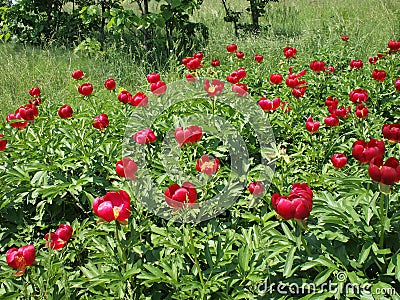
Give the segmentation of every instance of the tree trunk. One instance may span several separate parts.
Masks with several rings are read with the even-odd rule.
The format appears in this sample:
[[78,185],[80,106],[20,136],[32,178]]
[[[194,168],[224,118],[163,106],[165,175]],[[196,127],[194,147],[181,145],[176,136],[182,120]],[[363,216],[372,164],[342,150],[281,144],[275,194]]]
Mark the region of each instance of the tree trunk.
[[101,0],[101,18],[100,33],[100,37],[101,51],[105,50],[104,49],[105,35],[105,9],[106,9],[105,5],[105,1],[103,0]]
[[259,15],[258,11],[257,0],[250,0],[250,5],[252,20],[253,31],[256,32],[260,31],[259,30]]

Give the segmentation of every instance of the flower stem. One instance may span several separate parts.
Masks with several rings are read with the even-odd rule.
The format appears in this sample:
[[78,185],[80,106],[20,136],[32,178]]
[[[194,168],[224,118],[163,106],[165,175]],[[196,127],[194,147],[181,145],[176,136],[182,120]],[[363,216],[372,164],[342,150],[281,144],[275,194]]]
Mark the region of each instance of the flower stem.
[[[127,258],[125,253],[124,248],[121,242],[121,240],[119,236],[119,231],[121,230],[121,226],[119,222],[116,219],[115,224],[116,224],[115,229],[115,237],[117,242],[116,245],[116,250],[117,254],[119,251],[117,250],[121,250],[120,251],[122,255],[122,259],[123,259],[122,263],[126,263]],[[118,249],[119,247],[120,249]]]
[[189,251],[192,255],[193,256],[193,260],[195,264],[198,271],[200,281],[202,286],[204,287],[204,281],[202,271],[197,257],[196,250],[194,243],[194,237],[192,228],[189,226],[188,225],[188,229],[190,233],[189,240],[190,238],[190,251]]
[[380,213],[381,227],[379,245],[380,249],[384,249],[385,231],[386,211],[385,208],[385,194],[381,192],[380,195]]

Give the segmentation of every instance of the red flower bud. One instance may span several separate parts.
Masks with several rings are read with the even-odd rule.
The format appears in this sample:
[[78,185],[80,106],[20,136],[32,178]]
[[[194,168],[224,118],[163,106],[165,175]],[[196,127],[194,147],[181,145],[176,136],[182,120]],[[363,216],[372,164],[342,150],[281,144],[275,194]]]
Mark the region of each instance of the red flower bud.
[[313,201],[312,202],[313,194],[312,190],[306,184],[302,184],[296,183],[292,185],[292,189],[289,196],[282,196],[276,193],[277,194],[272,195],[271,201],[274,209],[281,217],[287,220],[291,219],[302,220],[309,217],[310,213],[312,209]]
[[137,92],[134,96],[129,98],[128,101],[132,106],[147,106],[148,104],[148,98],[146,94],[142,92]]
[[29,91],[29,94],[33,97],[39,97],[41,93],[40,89],[38,87],[34,87],[35,88],[31,88]]
[[150,83],[158,83],[156,82],[160,81],[160,74],[156,73],[150,73],[152,74],[148,74],[146,77],[146,78],[148,82],[148,83],[152,84]]
[[59,114],[60,118],[65,118],[63,119],[71,118],[73,114],[73,111],[70,105],[64,104],[64,105],[60,107],[58,111],[58,116]]
[[144,144],[151,143],[156,141],[156,137],[154,133],[151,129],[146,128],[138,131],[133,135],[133,139],[139,144]]
[[160,95],[165,93],[167,88],[166,83],[162,81],[159,81],[155,83],[151,83],[150,88],[151,92],[156,95]]
[[312,116],[309,116],[306,121],[306,128],[310,133],[314,133],[318,131],[320,126],[320,122],[316,121],[314,123]]
[[310,69],[317,73],[320,72],[324,71],[326,69],[325,66],[325,62],[321,61],[314,61],[310,63]]
[[227,45],[226,48],[229,53],[233,53],[237,51],[237,45],[235,44],[230,44],[232,45]]
[[372,73],[372,77],[373,79],[378,81],[383,82],[386,77],[386,71],[382,70],[374,69]]
[[180,127],[175,130],[174,135],[178,143],[178,147],[182,147],[184,144],[189,143],[193,143],[199,141],[202,137],[203,133],[202,132],[202,128],[199,126],[189,126],[185,129],[182,128],[184,127]]
[[281,84],[283,80],[283,76],[280,74],[271,74],[270,77],[270,83],[273,84]]
[[263,194],[264,192],[264,187],[262,183],[258,181],[254,182],[251,182],[248,187],[249,192],[255,197],[257,197]]
[[288,46],[283,49],[284,55],[287,58],[291,58],[295,56],[297,51],[296,48],[290,47],[289,48]]
[[126,90],[122,90],[118,95],[118,100],[123,103],[125,103],[123,104],[130,103],[132,100],[132,95]]
[[342,168],[346,165],[347,161],[347,157],[344,154],[340,153],[336,153],[331,157],[331,161],[334,167],[337,168]]
[[124,177],[129,178],[135,181],[136,179],[136,173],[138,169],[138,167],[135,161],[130,158],[125,157],[121,160],[117,161],[116,166],[116,172],[120,177]]
[[263,61],[264,57],[262,55],[256,54],[255,54],[254,58],[256,62],[261,63]]
[[73,71],[72,74],[73,79],[78,80],[84,78],[85,76],[82,70],[75,70],[77,71]]
[[114,90],[116,87],[116,83],[114,79],[112,78],[108,78],[110,79],[107,79],[104,83],[105,88],[108,90]]
[[78,91],[81,95],[86,96],[91,95],[93,91],[93,85],[89,83],[86,83],[82,84],[82,85],[78,87]]
[[361,60],[351,60],[350,65],[350,69],[361,69],[363,66],[363,61]]

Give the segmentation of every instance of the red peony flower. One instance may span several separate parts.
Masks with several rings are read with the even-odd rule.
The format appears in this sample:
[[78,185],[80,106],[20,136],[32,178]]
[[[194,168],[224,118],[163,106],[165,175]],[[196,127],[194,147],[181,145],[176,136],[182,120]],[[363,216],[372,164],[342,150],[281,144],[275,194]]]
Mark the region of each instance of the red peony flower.
[[152,74],[148,74],[146,77],[147,82],[151,84],[154,83],[158,83],[156,82],[160,81],[160,74],[156,73],[150,73]]
[[309,116],[306,121],[306,128],[310,133],[314,133],[318,131],[320,126],[320,122],[316,121],[314,123],[312,116]]
[[233,43],[234,44],[228,45],[227,44],[226,48],[229,53],[233,53],[237,51],[237,45]]
[[8,141],[4,139],[3,140],[4,136],[3,134],[0,134],[0,151],[4,151],[6,148],[7,142]]
[[343,106],[340,108],[336,108],[334,112],[334,114],[338,117],[345,119],[348,118],[349,115],[351,111],[351,107],[349,105],[347,108]]
[[385,146],[384,141],[382,141],[371,138],[369,142],[367,143],[363,140],[359,140],[353,143],[352,152],[352,154],[354,158],[362,163],[367,163],[371,161],[373,157],[383,157],[385,150]]
[[298,49],[291,47],[288,46],[283,49],[284,55],[287,58],[291,58],[295,56],[297,51],[297,50]]
[[6,260],[8,265],[12,268],[17,270],[18,271],[14,274],[17,276],[21,276],[23,275],[25,271],[27,266],[31,266],[34,262],[35,261],[36,251],[34,246],[32,245],[27,245],[19,248],[13,248],[9,249],[6,253]]
[[400,180],[400,166],[399,162],[396,158],[392,157],[388,158],[384,164],[382,157],[375,157],[371,159],[368,171],[371,179],[377,182],[388,185],[392,185]]
[[220,94],[223,91],[224,87],[224,83],[216,79],[212,80],[211,84],[210,82],[207,78],[204,83],[204,90],[207,92],[210,97],[213,97]]
[[114,90],[116,87],[116,83],[114,79],[112,78],[108,78],[110,79],[107,79],[104,83],[105,88],[108,90]]
[[138,169],[138,167],[135,161],[130,158],[126,157],[121,160],[117,161],[116,166],[116,173],[121,177],[123,177],[131,179],[135,181],[136,181],[136,173]]
[[313,193],[307,184],[302,184],[296,183],[292,185],[292,190],[288,196],[282,196],[277,193],[272,195],[271,201],[274,209],[280,216],[286,220],[292,219],[301,220],[308,218],[312,209],[313,201]]
[[369,57],[369,59],[368,60],[370,64],[376,64],[379,58],[376,56],[374,57]]
[[372,77],[373,79],[378,81],[383,82],[386,77],[386,71],[382,70],[374,69],[372,73]]
[[33,97],[40,97],[41,92],[39,88],[37,87],[33,87],[35,88],[31,88],[29,91],[29,94]]
[[363,61],[361,60],[351,60],[350,65],[350,69],[361,69],[363,66]]
[[185,76],[187,81],[190,82],[196,82],[196,80],[197,80],[195,76],[190,73],[187,73]]
[[123,103],[125,104],[129,102],[129,104],[132,100],[132,95],[126,90],[122,90],[118,95],[118,100]]
[[273,111],[280,107],[281,103],[281,99],[279,98],[275,98],[271,101],[264,97],[263,97],[258,101],[258,105],[265,111]]
[[82,84],[82,85],[78,87],[78,91],[81,95],[86,96],[91,95],[93,91],[93,85],[89,83],[86,83]]
[[398,51],[400,51],[400,41],[392,40],[391,39],[388,43],[388,48],[389,48],[391,52]]
[[11,126],[15,128],[21,129],[25,128],[28,124],[21,116],[19,112],[19,109],[17,109],[15,114],[8,114],[6,118],[7,123],[8,122],[11,122],[10,125]]
[[204,155],[199,159],[198,159],[196,163],[196,167],[197,171],[204,173],[209,176],[210,176],[218,171],[220,162],[218,158],[214,158],[212,161],[208,155]]
[[187,205],[190,206],[196,203],[197,197],[197,193],[195,187],[189,182],[184,182],[181,187],[177,184],[173,184],[167,188],[164,194],[166,203],[171,207],[175,209],[179,209]]
[[202,128],[199,126],[189,126],[185,129],[182,128],[184,127],[180,127],[175,130],[174,135],[178,143],[178,147],[182,147],[184,144],[189,143],[193,143],[199,141],[202,137],[203,133],[202,132]]
[[238,51],[236,53],[236,57],[239,59],[243,59],[244,57],[244,52]]
[[146,94],[142,92],[137,92],[133,97],[127,98],[129,99],[129,103],[133,106],[147,106],[148,104],[148,98]]
[[155,83],[151,83],[150,88],[151,92],[156,95],[161,95],[165,93],[167,88],[166,83],[162,81],[159,81]]
[[320,72],[324,71],[326,69],[325,66],[325,62],[321,61],[315,61],[314,59],[314,61],[310,63],[310,69],[317,73]]
[[18,114],[19,113],[22,118],[27,121],[31,121],[35,119],[34,118],[38,116],[38,110],[36,106],[32,104],[27,104],[24,106],[19,107],[15,113],[16,114]]
[[400,91],[400,78],[397,78],[395,81],[394,85],[396,90],[399,91]]
[[392,142],[400,142],[400,123],[396,123],[398,124],[384,124],[382,128],[382,133],[385,138]]
[[298,99],[304,96],[305,92],[306,92],[307,86],[302,86],[304,87],[299,87],[292,89],[292,95],[294,96]]
[[271,74],[270,77],[270,83],[273,84],[281,84],[283,80],[283,76],[280,74]]
[[263,194],[264,192],[264,187],[262,183],[258,181],[254,181],[256,182],[251,182],[248,187],[249,192],[255,197],[257,197]]
[[366,90],[360,89],[356,89],[352,91],[351,90],[350,95],[349,93],[350,99],[353,103],[358,104],[363,103],[361,102],[366,102],[368,98],[368,94]]
[[340,153],[336,153],[331,157],[331,161],[334,167],[337,168],[342,168],[346,165],[347,161],[347,157],[344,154]]
[[85,76],[82,70],[75,70],[77,71],[73,71],[72,74],[73,79],[78,80],[84,78]]
[[324,118],[324,122],[327,126],[331,127],[338,126],[339,124],[339,119],[333,114],[330,115]]
[[156,141],[156,137],[154,133],[151,129],[146,128],[138,131],[133,135],[133,139],[139,144],[144,144],[151,143]]
[[334,113],[336,110],[338,106],[339,101],[338,99],[331,96],[328,96],[325,101],[325,105],[327,106],[330,113]]
[[130,198],[128,194],[123,190],[119,190],[118,192],[113,191],[111,192],[107,192],[103,197],[99,197],[95,199],[92,206],[95,214],[107,222],[110,222],[116,220],[124,224],[131,214]]
[[66,244],[72,236],[73,230],[71,226],[67,224],[60,224],[58,228],[55,233],[47,233],[44,238],[45,239],[47,240],[46,245],[46,246],[51,248],[55,250],[58,250],[64,248]]
[[202,60],[204,56],[202,52],[197,52],[199,53],[195,53],[194,52],[193,57],[197,59]]
[[65,118],[63,119],[71,118],[73,114],[73,111],[70,105],[64,104],[64,105],[60,107],[58,111],[58,116],[59,114],[60,118]]
[[256,54],[255,54],[254,58],[256,62],[261,63],[263,61],[264,57],[262,55]]
[[248,89],[246,84],[236,83],[238,84],[233,85],[231,90],[235,92],[237,96],[244,97],[248,95]]
[[216,59],[212,59],[211,64],[211,66],[215,67],[220,66],[220,62],[219,59],[215,58]]
[[367,106],[366,106],[363,104],[359,104],[358,106],[357,104],[355,115],[359,118],[366,118],[368,116],[369,112]]
[[107,114],[100,114],[100,115],[95,117],[93,120],[93,127],[102,131],[103,131],[108,127],[109,123],[108,117]]
[[185,67],[186,67],[190,70],[192,70],[192,71],[202,67],[201,63],[201,59],[196,58],[192,57],[190,57],[182,60],[183,63]]

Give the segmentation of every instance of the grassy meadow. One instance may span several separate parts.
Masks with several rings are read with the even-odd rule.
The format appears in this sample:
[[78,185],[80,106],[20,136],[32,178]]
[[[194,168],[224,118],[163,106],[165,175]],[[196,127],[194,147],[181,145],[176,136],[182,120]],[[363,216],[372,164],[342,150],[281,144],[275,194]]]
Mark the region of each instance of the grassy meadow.
[[[210,31],[210,41],[205,49],[193,49],[193,51],[203,51],[207,57],[218,57],[228,43],[236,42],[241,50],[251,57],[256,53],[264,55],[265,59],[264,65],[266,74],[270,72],[282,58],[282,50],[287,44],[298,48],[298,55],[319,59],[318,54],[341,46],[340,35],[350,35],[347,52],[353,54],[347,59],[361,59],[365,61],[386,47],[388,40],[398,38],[400,34],[400,2],[395,0],[381,1],[376,0],[354,1],[336,1],[285,0],[268,4],[268,15],[260,20],[262,25],[270,25],[269,29],[256,36],[245,36],[238,40],[234,36],[232,24],[224,22],[223,18],[225,14],[220,1],[205,0],[200,10],[195,13],[194,18],[206,24]],[[0,63],[2,70],[0,77],[2,88],[0,92],[0,114],[3,123],[6,115],[14,110],[16,106],[24,104],[29,97],[28,90],[33,86],[40,86],[48,99],[61,104],[65,99],[64,88],[69,80],[69,74],[76,69],[82,69],[89,74],[93,83],[99,84],[107,77],[115,77],[124,87],[133,89],[146,84],[145,75],[158,70],[170,83],[180,77],[177,67],[180,63],[179,53],[172,53],[169,62],[160,61],[152,62],[142,59],[136,60],[124,53],[110,53],[107,58],[100,56],[95,57],[73,54],[69,44],[62,48],[39,49],[4,43],[0,48]],[[241,6],[242,1],[227,1],[236,11],[245,11]]]

